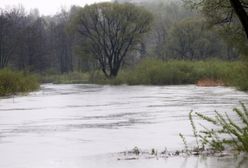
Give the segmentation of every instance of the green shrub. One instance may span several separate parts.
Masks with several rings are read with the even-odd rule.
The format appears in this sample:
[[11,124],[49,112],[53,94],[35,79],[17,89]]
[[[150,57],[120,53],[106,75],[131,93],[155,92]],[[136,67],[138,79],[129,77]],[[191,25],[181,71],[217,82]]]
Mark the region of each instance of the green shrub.
[[[196,118],[207,122],[213,125],[207,127],[201,124],[200,125],[202,129],[198,131],[194,122],[192,112],[190,112],[189,117],[193,132],[197,145],[195,149],[202,150],[202,151],[206,150],[210,148],[213,152],[220,152],[228,148],[229,149],[245,152],[248,152],[248,111],[245,105],[241,102],[241,108],[234,108],[233,111],[234,115],[230,118],[230,114],[224,113],[215,112],[215,116],[212,117],[198,113],[194,113]],[[182,139],[184,144],[188,148],[186,141],[182,134],[179,134]]]
[[234,66],[232,70],[228,74],[230,75],[226,78],[229,78],[229,84],[236,87],[237,88],[241,90],[248,90],[248,65],[243,63],[240,63],[238,66]]
[[39,75],[39,80],[40,78],[41,83],[47,83],[64,84],[73,84],[84,83],[88,83],[89,79],[89,75],[88,73],[74,72],[70,72],[72,73],[58,74],[54,73],[48,74],[50,73]]
[[248,66],[241,62],[237,61],[228,62],[228,61],[219,60],[215,59],[203,61],[191,61],[177,60],[163,61],[155,59],[145,59],[135,66],[131,68],[121,70],[116,78],[112,79],[107,79],[104,75],[100,70],[93,71],[87,73],[75,72],[64,74],[59,74],[51,73],[40,75],[39,79],[43,83],[54,83],[61,84],[84,83],[107,84],[118,85],[122,84],[135,85],[169,85],[192,84],[196,84],[200,80],[208,79],[216,81],[222,81],[225,85],[230,86],[234,86],[242,90],[248,90]]
[[113,84],[146,85],[171,85],[190,84],[194,84],[198,81],[202,79],[207,79],[218,80],[222,81],[227,85],[237,86],[243,84],[242,90],[248,82],[243,77],[244,75],[241,76],[242,66],[242,62],[231,62],[219,60],[196,61],[192,61],[174,60],[164,62],[160,60],[152,59],[145,59],[136,66],[130,69],[126,69],[122,70],[116,78],[111,80],[107,79],[98,71],[98,75],[94,74],[94,78],[91,82],[95,83],[104,84]]
[[35,76],[22,72],[18,72],[7,69],[2,69],[4,70],[0,70],[0,96],[4,96],[8,95],[15,94],[22,92],[27,92],[35,90],[39,88],[39,84],[37,79]]

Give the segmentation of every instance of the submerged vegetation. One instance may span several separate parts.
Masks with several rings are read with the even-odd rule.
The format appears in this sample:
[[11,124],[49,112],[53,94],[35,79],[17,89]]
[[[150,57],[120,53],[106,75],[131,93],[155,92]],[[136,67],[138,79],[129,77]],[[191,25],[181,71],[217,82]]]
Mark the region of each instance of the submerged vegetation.
[[[189,118],[192,128],[194,136],[196,140],[196,147],[191,151],[196,151],[199,153],[208,150],[212,152],[221,152],[225,150],[233,150],[241,152],[248,152],[248,111],[245,105],[241,102],[241,108],[233,108],[233,114],[221,113],[216,111],[214,116],[210,116],[204,115],[200,113],[196,113],[190,112],[189,114]],[[196,119],[200,119],[202,121],[212,125],[211,127],[202,125],[204,124],[199,124],[202,129],[200,130],[197,129],[195,122]],[[184,142],[186,152],[189,152],[188,145],[184,136],[181,133],[180,136]]]
[[11,71],[13,70],[7,69],[2,69],[4,70],[0,70],[0,96],[6,96],[21,93],[23,93],[35,90],[39,88],[39,83],[36,77],[33,75],[23,72]]

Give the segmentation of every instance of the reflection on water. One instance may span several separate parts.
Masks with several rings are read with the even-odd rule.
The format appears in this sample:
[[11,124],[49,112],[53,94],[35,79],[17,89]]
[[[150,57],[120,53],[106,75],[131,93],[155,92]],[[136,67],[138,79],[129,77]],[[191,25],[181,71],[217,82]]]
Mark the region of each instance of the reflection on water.
[[115,153],[131,149],[135,146],[145,149],[164,149],[165,147],[171,150],[184,148],[178,133],[182,132],[187,135],[191,134],[191,127],[188,121],[188,112],[193,109],[199,112],[210,115],[216,110],[223,112],[230,112],[232,108],[238,105],[239,101],[248,102],[248,97],[246,93],[240,92],[230,88],[219,87],[211,88],[197,87],[192,85],[186,86],[112,86],[86,85],[56,85],[48,84],[42,86],[41,90],[24,97],[18,97],[0,100],[0,167],[7,168],[91,168],[103,168],[124,167],[136,168],[185,167],[225,167],[229,168],[245,165],[247,161],[242,161],[242,157],[232,158],[204,158],[191,157],[189,158],[175,157],[164,159],[143,159],[128,161],[117,161]]
[[247,168],[248,166],[248,155],[246,154],[240,154],[240,155],[220,157],[205,157],[203,156],[195,157],[195,161],[189,160],[193,158],[185,158],[183,163],[182,164],[181,168],[186,168],[190,167],[199,168],[216,168],[214,167],[223,168]]
[[248,166],[248,155],[246,154],[242,154],[237,156],[221,157],[204,157],[198,156],[182,157],[178,156],[166,158],[157,158],[130,160],[124,160],[116,161],[116,157],[112,155],[113,156],[109,155],[108,157],[104,156],[92,157],[85,159],[82,163],[85,165],[91,165],[88,167],[99,167],[100,164],[102,168],[103,167],[106,167],[125,168],[129,167],[134,168],[247,168]]

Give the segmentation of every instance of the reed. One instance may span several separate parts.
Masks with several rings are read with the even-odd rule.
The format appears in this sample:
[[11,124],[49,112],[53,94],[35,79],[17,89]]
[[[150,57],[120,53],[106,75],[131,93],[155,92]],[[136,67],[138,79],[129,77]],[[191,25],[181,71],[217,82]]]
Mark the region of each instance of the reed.
[[[215,115],[212,117],[200,113],[196,113],[190,112],[189,114],[189,118],[192,128],[194,137],[196,138],[196,149],[211,149],[212,151],[219,152],[228,149],[244,152],[248,152],[248,111],[246,107],[243,103],[240,103],[240,108],[233,108],[233,114],[221,113],[215,111]],[[211,124],[210,128],[200,124],[201,130],[197,131],[196,125],[194,124],[193,115],[199,119],[208,123],[208,125]],[[187,142],[183,139],[183,143]],[[181,138],[184,135],[180,135]],[[189,145],[184,145],[187,146]]]
[[5,96],[12,95],[20,93],[28,92],[33,91],[39,88],[39,83],[36,77],[37,76],[32,75],[28,73],[23,72],[19,72],[8,69],[2,69],[4,70],[0,70],[0,96]]
[[94,73],[94,76],[91,77],[91,83],[120,85],[118,84],[139,85],[173,85],[192,84],[196,84],[200,81],[207,81],[214,86],[218,85],[235,86],[240,89],[248,89],[248,78],[243,77],[245,74],[242,63],[237,61],[235,62],[231,62],[219,60],[194,61],[174,60],[168,61],[164,61],[153,59],[146,59],[141,62],[132,68],[122,70],[119,74],[115,79],[105,79],[101,73]]

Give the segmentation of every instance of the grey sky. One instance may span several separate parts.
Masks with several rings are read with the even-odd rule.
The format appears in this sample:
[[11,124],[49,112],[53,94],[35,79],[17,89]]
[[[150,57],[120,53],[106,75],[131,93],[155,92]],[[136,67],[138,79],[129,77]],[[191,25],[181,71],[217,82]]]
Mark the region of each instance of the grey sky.
[[26,10],[34,9],[35,8],[39,9],[40,13],[44,15],[49,15],[54,14],[60,10],[62,8],[68,9],[71,5],[78,5],[83,6],[86,4],[91,4],[96,2],[109,1],[111,0],[0,0],[0,8],[7,8],[20,5],[20,4],[25,7]]

